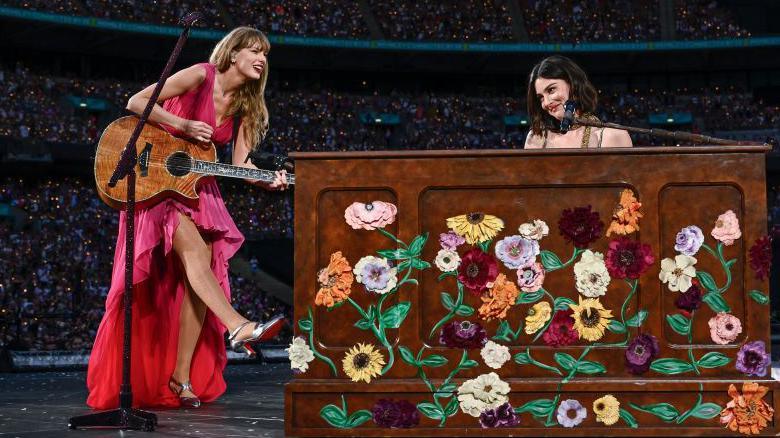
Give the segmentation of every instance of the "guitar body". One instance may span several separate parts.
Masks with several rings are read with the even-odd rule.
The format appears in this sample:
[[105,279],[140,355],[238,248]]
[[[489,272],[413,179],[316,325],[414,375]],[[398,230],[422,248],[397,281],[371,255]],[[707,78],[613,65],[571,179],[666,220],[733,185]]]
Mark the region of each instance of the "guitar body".
[[[186,164],[191,160],[216,162],[216,150],[212,143],[207,150],[192,142],[175,137],[159,127],[146,123],[136,143],[136,149],[139,157],[135,168],[136,176],[136,206],[147,207],[155,204],[167,197],[173,197],[190,205],[197,205],[197,183],[205,174],[191,172]],[[139,119],[134,116],[127,116],[116,120],[106,127],[100,138],[95,155],[94,173],[99,197],[114,209],[124,209],[127,199],[127,178],[123,178],[113,188],[108,185],[117,163]]]

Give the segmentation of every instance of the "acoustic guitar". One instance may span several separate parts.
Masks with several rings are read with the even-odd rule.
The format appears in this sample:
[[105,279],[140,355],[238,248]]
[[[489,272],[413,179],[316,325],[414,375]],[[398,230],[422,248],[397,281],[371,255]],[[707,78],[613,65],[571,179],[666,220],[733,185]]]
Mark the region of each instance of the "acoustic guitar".
[[[193,142],[175,137],[156,125],[146,123],[136,144],[138,155],[136,169],[136,202],[138,207],[147,207],[155,204],[168,197],[172,197],[191,205],[197,204],[197,184],[202,177],[209,175],[258,180],[269,183],[275,179],[275,172],[268,170],[250,168],[218,163],[215,146],[211,142],[207,148]],[[96,150],[94,170],[97,189],[101,199],[112,208],[123,209],[126,203],[127,179],[122,179],[113,188],[108,185],[117,163],[139,119],[133,115],[117,119],[107,126],[101,136]],[[287,173],[287,182],[292,185],[295,181],[294,175]]]

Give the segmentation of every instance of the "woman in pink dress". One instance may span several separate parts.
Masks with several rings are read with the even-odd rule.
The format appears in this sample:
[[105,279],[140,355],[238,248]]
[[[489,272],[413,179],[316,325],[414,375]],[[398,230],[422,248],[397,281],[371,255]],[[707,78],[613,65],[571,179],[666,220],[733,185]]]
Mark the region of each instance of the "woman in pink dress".
[[[224,334],[227,329],[232,348],[252,353],[249,343],[270,339],[278,333],[284,321],[279,316],[263,324],[249,321],[231,307],[227,260],[236,253],[244,239],[227,211],[214,177],[205,177],[200,180],[198,205],[193,208],[169,198],[151,207],[136,210],[131,377],[134,407],[197,407],[220,396],[226,387],[222,374],[226,361]],[[162,124],[174,135],[190,138],[207,146],[210,141],[221,147],[232,139],[234,118],[240,123],[233,150],[233,165],[255,167],[244,160],[248,153],[268,131],[268,115],[264,94],[268,73],[267,55],[271,45],[265,35],[254,28],[240,27],[227,34],[214,48],[208,63],[198,64],[177,72],[166,81],[159,98],[164,104],[154,106],[149,120]],[[89,393],[87,404],[97,410],[118,407],[122,365],[125,228],[126,213],[121,211],[111,287],[107,298],[105,314],[98,330],[89,363],[87,382]],[[152,93],[152,84],[130,98],[127,108],[136,113],[142,113]],[[285,171],[279,171],[271,184],[248,181],[267,190],[284,190],[287,185]]]

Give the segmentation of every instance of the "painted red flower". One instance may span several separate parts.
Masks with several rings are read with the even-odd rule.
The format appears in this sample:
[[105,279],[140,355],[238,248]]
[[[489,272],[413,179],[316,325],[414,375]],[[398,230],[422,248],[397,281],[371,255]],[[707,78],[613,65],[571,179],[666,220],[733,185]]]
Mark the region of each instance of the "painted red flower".
[[757,239],[749,251],[749,263],[755,274],[757,279],[762,280],[769,278],[772,259],[772,250],[771,237],[767,235]]
[[567,242],[572,242],[576,248],[585,248],[590,244],[597,240],[601,235],[605,224],[600,220],[598,212],[591,210],[591,205],[584,207],[576,207],[573,209],[564,209],[558,223],[560,233]]
[[487,284],[495,281],[499,273],[498,264],[495,257],[480,250],[481,249],[474,248],[465,253],[461,259],[461,263],[458,268],[458,279],[473,295],[478,296],[487,288]]
[[573,329],[574,321],[571,315],[572,311],[558,311],[555,315],[548,328],[542,336],[542,338],[546,345],[557,347],[571,345],[579,339],[578,333]]
[[621,237],[614,240],[610,241],[605,261],[609,273],[612,278],[625,279],[637,279],[643,273],[655,262],[655,258],[649,245],[631,239],[627,237]]

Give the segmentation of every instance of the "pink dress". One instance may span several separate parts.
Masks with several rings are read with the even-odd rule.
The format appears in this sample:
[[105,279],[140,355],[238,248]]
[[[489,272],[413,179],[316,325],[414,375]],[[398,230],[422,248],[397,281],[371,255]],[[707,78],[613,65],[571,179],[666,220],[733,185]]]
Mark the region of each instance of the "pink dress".
[[[199,200],[198,208],[192,208],[172,199],[167,199],[151,207],[137,210],[135,218],[135,244],[131,376],[134,407],[179,407],[178,398],[168,389],[168,381],[174,370],[177,354],[180,309],[184,292],[184,271],[178,258],[172,250],[173,238],[179,222],[179,213],[187,215],[196,225],[205,241],[212,244],[211,268],[229,302],[228,259],[236,253],[244,239],[227,211],[214,177],[202,177],[198,190]],[[111,284],[106,303],[106,310],[98,330],[89,362],[87,377],[88,395],[87,404],[96,409],[117,408],[122,376],[123,322],[124,318],[123,307],[125,272],[125,229],[126,213],[121,211]],[[203,402],[213,401],[225,391],[226,386],[222,375],[226,362],[224,334],[226,329],[209,309],[192,359],[191,380],[195,392]],[[197,89],[163,102],[165,109],[184,118],[206,122],[215,128],[211,140],[220,147],[231,140],[233,123],[231,117],[216,127],[213,91],[216,66],[203,62],[207,77]]]

